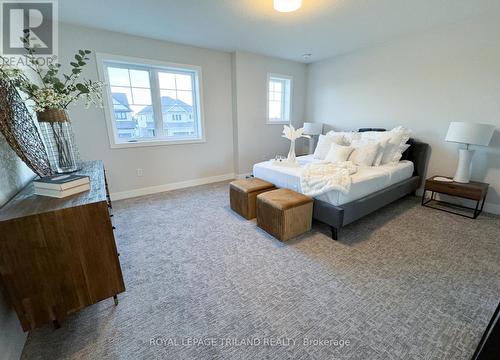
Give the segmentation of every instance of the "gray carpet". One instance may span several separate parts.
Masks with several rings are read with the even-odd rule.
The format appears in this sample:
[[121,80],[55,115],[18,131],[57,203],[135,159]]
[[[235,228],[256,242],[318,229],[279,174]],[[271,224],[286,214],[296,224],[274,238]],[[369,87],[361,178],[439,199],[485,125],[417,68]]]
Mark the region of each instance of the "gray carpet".
[[119,296],[120,304],[115,308],[112,300],[107,300],[72,315],[55,331],[50,325],[30,333],[22,359],[351,359],[469,359],[500,298],[500,218],[483,214],[476,221],[421,207],[416,198],[405,198],[346,228],[339,243],[330,239],[328,227],[316,223],[312,231],[288,243],[281,243],[256,227],[255,222],[244,220],[229,209],[227,182],[115,202],[116,234],[127,291]]

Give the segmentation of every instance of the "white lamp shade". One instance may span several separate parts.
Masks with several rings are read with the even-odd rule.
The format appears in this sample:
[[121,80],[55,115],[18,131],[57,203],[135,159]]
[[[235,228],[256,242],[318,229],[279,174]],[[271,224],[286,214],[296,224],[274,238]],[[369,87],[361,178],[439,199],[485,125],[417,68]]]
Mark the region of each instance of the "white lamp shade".
[[495,125],[484,124],[464,122],[451,122],[445,140],[449,142],[454,142],[468,144],[487,146],[489,145],[495,129]]
[[304,130],[304,134],[309,135],[317,135],[322,134],[323,128],[323,124],[321,123],[317,123],[305,122],[303,128]]

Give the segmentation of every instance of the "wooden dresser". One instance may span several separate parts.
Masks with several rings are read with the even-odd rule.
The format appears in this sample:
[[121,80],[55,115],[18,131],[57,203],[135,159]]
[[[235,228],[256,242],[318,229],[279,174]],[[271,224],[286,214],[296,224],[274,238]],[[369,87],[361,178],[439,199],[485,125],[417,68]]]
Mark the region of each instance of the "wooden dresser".
[[29,330],[51,322],[57,327],[60,321],[68,314],[107,298],[114,297],[125,290],[122,274],[117,252],[109,210],[110,205],[104,168],[102,161],[83,162],[83,167],[77,174],[89,175],[92,190],[61,199],[39,196],[34,194],[34,188],[32,182],[0,209],[0,280],[10,301],[18,316],[24,331]]

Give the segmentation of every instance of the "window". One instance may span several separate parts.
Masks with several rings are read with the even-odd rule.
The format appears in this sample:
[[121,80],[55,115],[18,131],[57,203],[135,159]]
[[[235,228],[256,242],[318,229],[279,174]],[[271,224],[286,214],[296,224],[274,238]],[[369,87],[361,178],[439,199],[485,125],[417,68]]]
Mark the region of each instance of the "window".
[[115,111],[114,115],[116,120],[126,120],[127,118],[127,112],[119,111]]
[[292,89],[292,78],[287,76],[268,74],[268,107],[267,105],[268,112],[267,116],[268,118],[268,123],[273,124],[281,124],[290,122],[291,97]]
[[107,117],[111,146],[116,147],[155,145],[184,142],[194,142],[205,141],[203,136],[200,87],[201,79],[201,68],[188,65],[168,64],[153,62],[142,59],[134,59],[98,54],[98,62],[102,64],[101,77],[107,88],[109,109],[107,113]]

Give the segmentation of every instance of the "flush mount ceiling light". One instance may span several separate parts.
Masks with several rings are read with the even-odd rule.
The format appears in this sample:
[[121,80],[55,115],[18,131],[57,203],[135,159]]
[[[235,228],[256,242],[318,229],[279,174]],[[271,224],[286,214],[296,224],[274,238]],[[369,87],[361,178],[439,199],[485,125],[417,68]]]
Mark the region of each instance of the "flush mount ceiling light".
[[273,0],[274,5],[274,9],[279,12],[292,12],[297,10],[301,7],[302,3],[302,0]]

